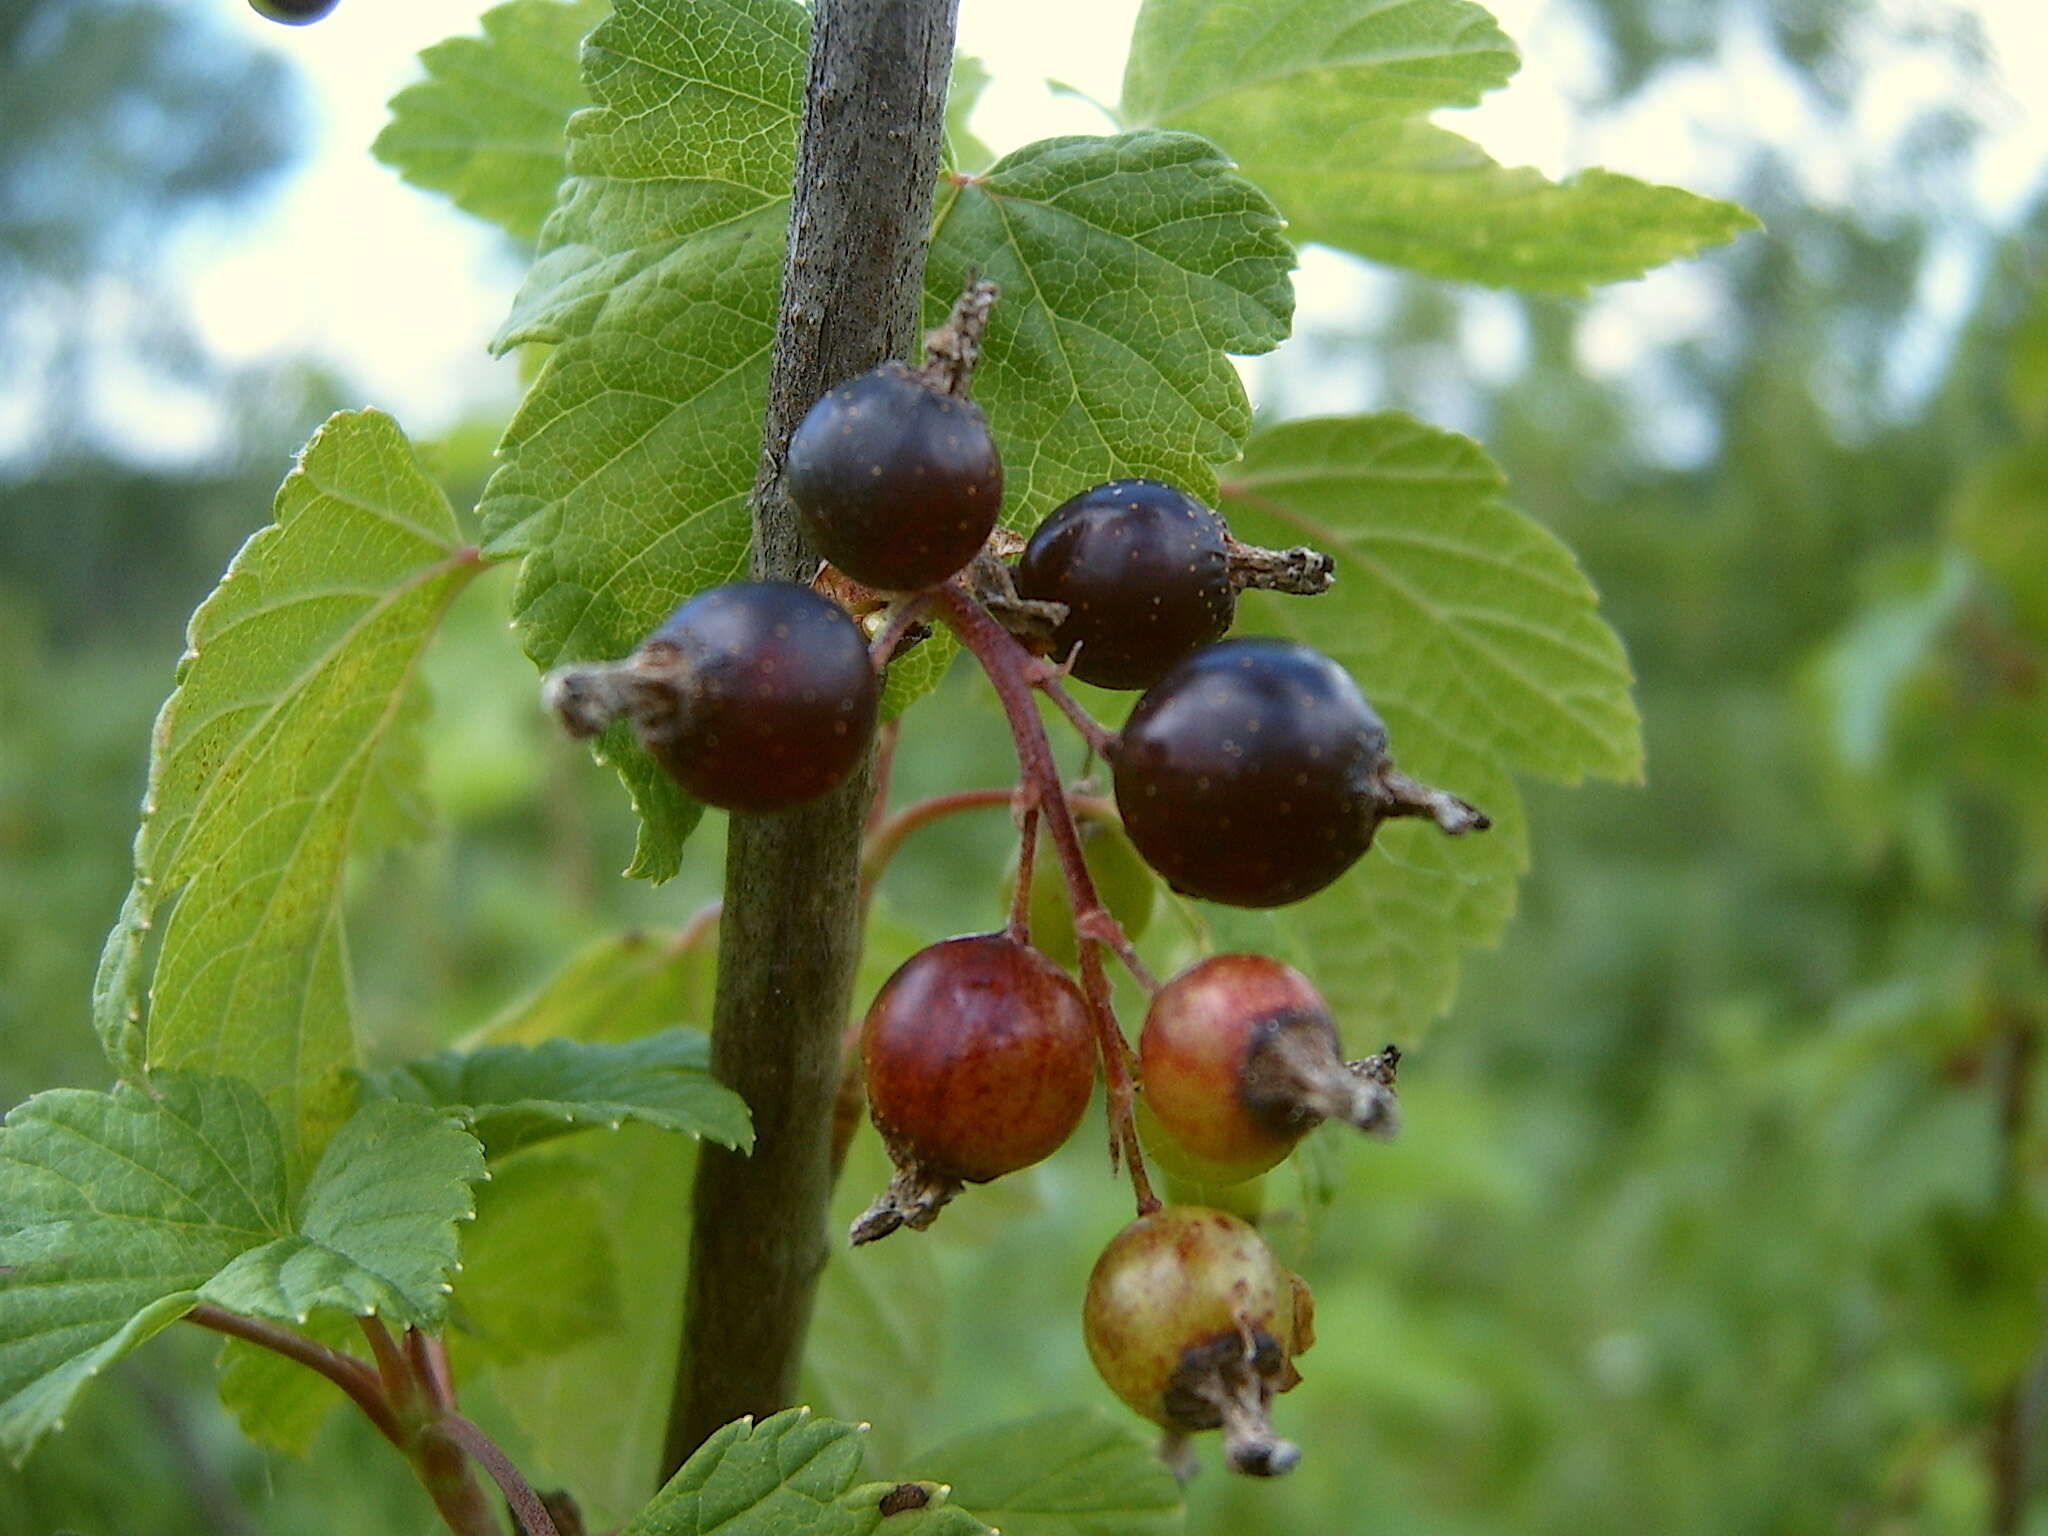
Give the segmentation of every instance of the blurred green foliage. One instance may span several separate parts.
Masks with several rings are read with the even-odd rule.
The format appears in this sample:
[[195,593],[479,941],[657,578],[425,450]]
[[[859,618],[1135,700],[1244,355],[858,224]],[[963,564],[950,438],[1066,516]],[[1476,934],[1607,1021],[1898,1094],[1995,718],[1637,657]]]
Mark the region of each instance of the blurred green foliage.
[[[1319,1342],[1278,1419],[1309,1455],[1281,1484],[1229,1480],[1212,1461],[1189,1497],[1192,1532],[2013,1532],[2048,1528],[2039,1430],[2048,1402],[2041,1035],[2048,1012],[2048,314],[2037,221],[1999,237],[1955,200],[1969,124],[1942,114],[1868,154],[1846,201],[1818,204],[1787,146],[1749,145],[1743,198],[1772,230],[1716,258],[1702,278],[1716,322],[1615,378],[1582,365],[1598,307],[1480,298],[1404,280],[1356,331],[1311,337],[1267,393],[1282,404],[1356,374],[1389,406],[1431,402],[1472,324],[1510,324],[1523,345],[1509,378],[1454,391],[1527,507],[1577,550],[1631,648],[1650,745],[1647,789],[1528,790],[1535,867],[1502,950],[1470,966],[1455,1014],[1404,1067],[1405,1135],[1389,1147],[1319,1135],[1266,1192],[1274,1238],[1317,1288]],[[28,467],[0,491],[0,1101],[105,1076],[86,1018],[93,962],[124,885],[150,719],[168,686],[182,616],[266,507],[285,437],[273,417],[226,469],[170,476],[90,454]],[[587,946],[626,931],[670,932],[715,893],[721,851],[703,833],[670,887],[620,880],[633,830],[604,777],[542,725],[527,664],[507,640],[508,579],[492,575],[463,597],[431,659],[430,781],[444,824],[430,841],[353,873],[359,1011],[379,1062],[424,1054],[497,1020]],[[968,1427],[1105,1396],[1083,1358],[1075,1316],[1088,1265],[1125,1210],[1088,1133],[1045,1167],[968,1197],[885,1273],[834,1261],[809,1380],[821,1409],[871,1419],[890,1460]],[[427,1531],[432,1520],[404,1471],[351,1415],[329,1414],[304,1462],[251,1446],[214,1402],[211,1341],[174,1334],[124,1366],[23,1472],[0,1471],[0,1531],[108,1533]],[[1855,0],[1676,8],[1633,0],[1584,0],[1607,54],[1604,110],[1620,112],[1755,19],[1831,124],[1847,122],[1873,36],[1979,67],[1981,44],[1960,25],[1901,38]],[[883,883],[864,988],[928,937],[1000,920],[1007,828],[992,815],[957,818],[914,837]],[[545,1470],[565,1428],[619,1446],[546,1362],[492,1360],[488,1322],[507,1273],[553,1274],[506,1229],[477,1247],[474,1413]],[[643,1135],[587,1149],[572,1218],[662,1254],[681,1242],[686,1156]],[[897,799],[1012,775],[994,704],[959,670],[905,722]],[[665,1372],[674,1301],[651,1293],[671,1265],[620,1267],[608,1283],[637,1288],[615,1332],[586,1337],[604,1281],[577,1261],[547,1325],[616,1369],[611,1403],[634,1401],[634,1370]],[[1974,252],[1967,317],[1901,363],[1901,339],[1924,334],[1930,264]],[[429,453],[459,508],[475,502],[486,429]],[[848,1216],[881,1181],[880,1149],[861,1135],[841,1195]],[[1190,930],[1165,906],[1146,947],[1171,958]],[[635,1472],[621,1460],[585,1498],[631,1502]],[[0,9],[0,49],[29,34],[20,5]]]

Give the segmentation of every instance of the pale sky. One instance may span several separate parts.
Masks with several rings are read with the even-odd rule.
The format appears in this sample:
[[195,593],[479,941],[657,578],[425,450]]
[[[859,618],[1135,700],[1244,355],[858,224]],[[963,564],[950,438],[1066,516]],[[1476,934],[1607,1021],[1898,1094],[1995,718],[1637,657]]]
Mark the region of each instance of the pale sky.
[[[177,250],[195,323],[210,346],[237,361],[307,350],[330,361],[419,436],[431,435],[478,405],[507,410],[518,388],[510,365],[490,361],[482,345],[504,315],[519,273],[491,233],[434,196],[413,190],[366,154],[392,93],[417,76],[416,51],[451,32],[473,31],[480,0],[344,0],[325,22],[296,30],[256,18],[239,0],[186,0],[215,9],[256,42],[294,58],[307,75],[313,151],[252,225],[246,212],[187,229]],[[1577,116],[1575,102],[1596,68],[1591,48],[1564,7],[1547,0],[1499,0],[1491,8],[1525,55],[1521,74],[1476,111],[1440,115],[1504,161],[1559,175],[1592,163],[1712,193],[1729,191],[1736,161],[1716,148],[1717,130],[1754,131],[1804,145],[1801,162],[1819,197],[1845,195],[1849,148],[1816,135],[1794,87],[1768,68],[1682,72],[1621,121],[1593,126]],[[1102,131],[1103,119],[1084,103],[1051,95],[1041,82],[1056,77],[1107,101],[1118,96],[1125,44],[1139,0],[962,0],[959,43],[997,72],[973,125],[999,151],[1051,133]],[[1712,323],[1711,294],[1680,267],[1611,290],[1588,330],[1586,366],[1620,372],[1645,348]],[[1990,207],[2010,213],[2048,167],[2048,121],[2011,88],[1985,105],[1993,128],[1974,189]],[[2039,0],[1977,0],[2007,82],[2048,79],[2048,27]],[[1953,97],[1956,84],[1921,60],[1906,56],[1880,69],[1859,134],[1882,136],[1908,117],[1915,102]],[[1312,252],[1299,275],[1302,320],[1351,317],[1373,292],[1374,276],[1351,260]],[[189,421],[165,420],[166,433],[205,441],[204,410],[195,404]],[[1926,13],[1926,0],[1888,0],[1887,10]]]

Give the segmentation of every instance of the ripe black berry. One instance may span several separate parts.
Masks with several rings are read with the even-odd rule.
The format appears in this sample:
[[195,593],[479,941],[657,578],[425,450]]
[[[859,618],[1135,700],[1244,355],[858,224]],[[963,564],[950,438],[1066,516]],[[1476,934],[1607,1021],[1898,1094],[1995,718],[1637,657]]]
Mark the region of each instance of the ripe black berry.
[[899,1170],[889,1189],[853,1228],[856,1244],[882,1236],[899,1226],[926,1227],[963,1183],[986,1182],[1044,1159],[1067,1139],[1085,1111],[1095,1077],[1094,1036],[1084,999],[1075,984],[1047,957],[1000,934],[954,938],[918,951],[880,989],[863,1022],[861,1049],[871,1116]]
[[1073,675],[1101,687],[1146,688],[1184,654],[1225,634],[1234,616],[1235,600],[1224,519],[1183,491],[1151,479],[1126,479],[1094,487],[1060,505],[1034,532],[1015,569],[1016,587],[1024,598],[1065,603],[1069,614],[1053,634],[1054,655],[1064,656],[1080,645]]
[[1265,907],[1299,900],[1330,884],[1365,852],[1381,819],[1402,815],[1428,815],[1451,834],[1485,827],[1488,819],[1460,799],[1416,783],[1392,769],[1384,726],[1340,665],[1309,646],[1261,638],[1224,641],[1195,651],[1178,662],[1140,699],[1122,733],[1113,758],[1115,797],[1129,835],[1148,863],[1185,894],[1240,906]]
[[790,440],[784,484],[813,546],[838,568],[868,586],[887,591],[912,591],[940,583],[966,566],[983,546],[999,514],[1002,492],[1001,461],[983,415],[973,403],[927,384],[902,363],[892,362],[834,387],[813,405]]
[[1223,1211],[1199,1206],[1175,1206],[1141,1217],[1111,1240],[1091,1273],[1083,1313],[1084,1339],[1092,1360],[1106,1384],[1134,1411],[1177,1434],[1222,1427],[1229,1466],[1245,1475],[1280,1476],[1299,1461],[1298,1448],[1273,1434],[1267,1415],[1272,1397],[1300,1381],[1292,1360],[1312,1343],[1311,1307],[1306,1286],[1277,1262],[1252,1227]]
[[251,7],[258,14],[278,23],[297,26],[307,25],[322,19],[334,9],[339,0],[250,0]]
[[803,586],[782,582],[732,584],[707,590],[680,606],[626,662],[563,670],[548,680],[547,697],[573,733],[591,736],[622,714],[630,715],[641,743],[685,791],[709,805],[754,813],[782,810],[822,795],[843,781],[864,756],[875,726],[880,692],[861,629],[843,608]]
[[1167,1171],[1200,1184],[1220,1187],[1253,1178],[1280,1162],[1310,1128],[1333,1116],[1368,1131],[1389,1133],[1394,1129],[1393,1049],[1349,1067],[1342,1059],[1340,1039],[1326,1002],[1304,975],[1264,955],[1237,953],[1209,956],[1168,981],[1152,999],[1140,1038],[1140,1073],[1150,1118],[1165,1135],[1153,1138],[1153,1151]]

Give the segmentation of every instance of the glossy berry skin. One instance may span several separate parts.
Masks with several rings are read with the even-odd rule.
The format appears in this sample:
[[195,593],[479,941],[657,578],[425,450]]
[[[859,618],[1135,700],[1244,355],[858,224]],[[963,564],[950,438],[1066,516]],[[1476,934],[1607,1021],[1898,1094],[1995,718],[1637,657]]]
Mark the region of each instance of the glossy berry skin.
[[[1134,1221],[1110,1241],[1091,1272],[1083,1309],[1084,1340],[1093,1364],[1110,1389],[1138,1414],[1170,1430],[1197,1431],[1225,1425],[1215,1400],[1201,1390],[1204,1376],[1235,1367],[1244,1373],[1238,1387],[1250,1389],[1262,1418],[1264,1402],[1299,1381],[1291,1360],[1311,1342],[1304,1289],[1273,1256],[1252,1226],[1223,1211],[1203,1206],[1169,1206]],[[1287,1468],[1270,1462],[1236,1466],[1237,1470],[1271,1475]]]
[[685,791],[707,804],[730,810],[768,813],[819,797],[843,781],[864,756],[875,729],[880,694],[862,630],[843,608],[807,588],[787,582],[735,583],[707,590],[682,605],[650,636],[636,659],[656,664],[673,683],[672,708],[646,707],[635,714],[641,742]]
[[1226,633],[1236,611],[1224,519],[1183,491],[1151,479],[1126,479],[1099,485],[1068,500],[1045,519],[1031,537],[1014,571],[1017,590],[1028,599],[1063,602],[1070,611],[1053,636],[1053,655],[1064,658],[1080,645],[1072,673],[1084,681],[1113,689],[1150,687],[1175,660]]
[[980,1184],[1040,1161],[1066,1141],[1086,1110],[1095,1077],[1095,1039],[1081,992],[1051,960],[1000,934],[952,938],[913,954],[880,989],[863,1022],[861,1049],[872,1118],[898,1164],[912,1163],[936,1178]]
[[1325,1001],[1305,976],[1281,962],[1258,954],[1221,954],[1204,959],[1172,978],[1154,995],[1141,1032],[1139,1050],[1145,1104],[1165,1134],[1153,1149],[1164,1167],[1180,1177],[1208,1185],[1231,1185],[1253,1178],[1279,1163],[1321,1118],[1264,1070],[1282,1035],[1313,1035],[1320,1056],[1333,1062],[1341,1059],[1339,1036]]
[[834,387],[814,404],[791,437],[783,481],[811,544],[840,570],[867,586],[886,591],[913,591],[941,583],[965,567],[981,549],[999,516],[1003,483],[1000,457],[979,407],[927,385],[901,363],[892,362]]
[[251,8],[258,14],[270,20],[287,25],[304,26],[321,20],[335,8],[339,0],[250,0]]
[[1239,906],[1268,907],[1299,900],[1329,885],[1366,851],[1378,820],[1373,777],[1386,763],[1386,730],[1341,665],[1312,648],[1280,639],[1232,639],[1197,650],[1177,663],[1139,701],[1122,732],[1113,760],[1115,795],[1128,835],[1149,864],[1184,894]]

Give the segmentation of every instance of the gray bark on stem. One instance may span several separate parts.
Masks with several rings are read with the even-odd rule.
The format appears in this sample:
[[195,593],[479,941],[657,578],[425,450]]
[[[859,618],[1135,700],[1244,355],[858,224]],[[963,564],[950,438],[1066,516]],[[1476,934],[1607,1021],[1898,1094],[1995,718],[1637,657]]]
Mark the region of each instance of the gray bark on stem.
[[[713,1430],[738,1417],[791,1405],[817,1281],[827,1256],[832,1106],[859,942],[858,857],[872,774],[865,769],[826,799],[777,816],[731,818],[711,1070],[744,1098],[753,1113],[757,1141],[749,1158],[706,1144],[698,1160],[684,1332],[665,1446],[665,1471],[673,1471]],[[806,410],[830,386],[892,357],[906,357],[916,338],[926,242],[938,169],[957,0],[817,0],[780,314],[754,503],[754,574],[805,581],[817,567],[780,485],[788,438]]]

